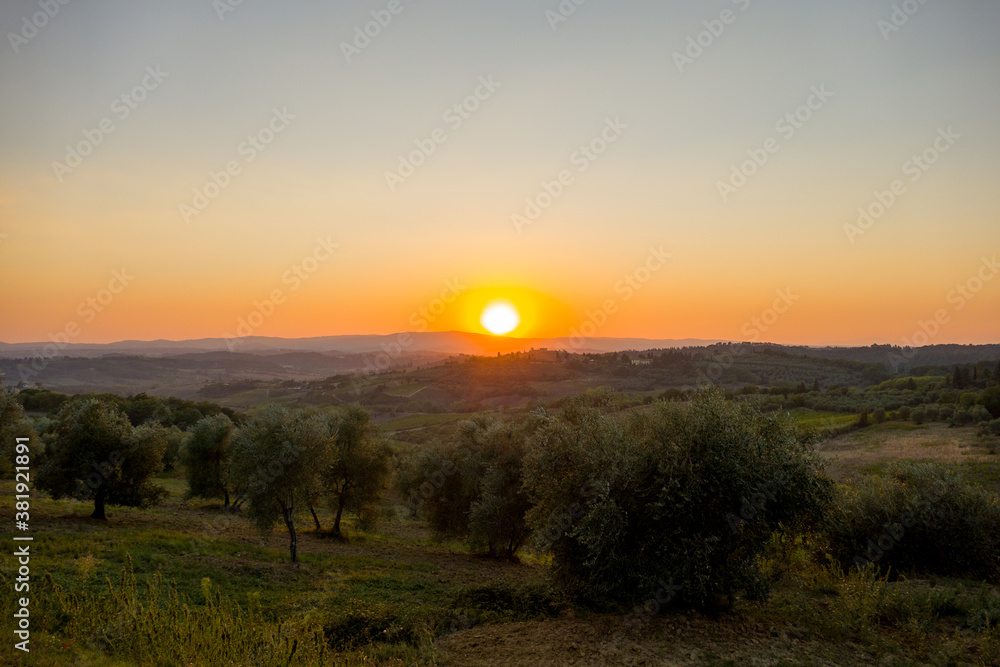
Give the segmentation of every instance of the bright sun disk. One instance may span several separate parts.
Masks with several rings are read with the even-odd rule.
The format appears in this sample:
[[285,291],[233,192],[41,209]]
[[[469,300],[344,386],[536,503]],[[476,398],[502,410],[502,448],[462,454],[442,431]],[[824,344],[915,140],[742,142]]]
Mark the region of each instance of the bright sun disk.
[[483,311],[480,320],[481,324],[486,330],[495,335],[504,335],[516,329],[520,322],[520,316],[516,308],[508,302],[504,301],[494,301],[486,306]]

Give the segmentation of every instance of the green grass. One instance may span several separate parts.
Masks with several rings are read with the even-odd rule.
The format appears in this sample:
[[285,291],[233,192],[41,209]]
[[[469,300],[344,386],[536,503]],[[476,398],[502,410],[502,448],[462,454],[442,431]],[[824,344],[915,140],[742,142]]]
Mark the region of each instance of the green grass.
[[402,384],[402,385],[385,389],[385,394],[393,396],[399,396],[409,398],[431,384],[430,382],[422,382],[414,384]]
[[394,431],[425,427],[449,423],[469,418],[471,415],[458,413],[442,413],[438,414],[416,414],[398,418],[381,424],[381,428],[386,431]]
[[858,421],[858,414],[818,411],[807,408],[796,408],[789,411],[784,411],[787,416],[792,419],[797,426],[802,429],[819,429],[834,428]]

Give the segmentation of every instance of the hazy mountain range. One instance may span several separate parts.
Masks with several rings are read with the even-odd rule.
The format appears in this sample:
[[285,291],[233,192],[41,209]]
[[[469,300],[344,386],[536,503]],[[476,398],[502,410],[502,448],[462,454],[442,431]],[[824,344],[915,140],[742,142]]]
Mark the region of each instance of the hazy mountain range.
[[237,352],[253,354],[271,354],[285,352],[317,352],[339,354],[371,354],[384,353],[394,356],[404,353],[430,352],[440,354],[460,354],[483,355],[544,348],[581,352],[609,352],[710,345],[725,341],[693,339],[593,338],[516,338],[452,331],[441,332],[404,333],[387,335],[349,335],[302,338],[250,337],[235,339],[213,338],[179,341],[158,340],[152,341],[123,341],[105,344],[73,343],[58,346],[48,341],[28,343],[0,343],[0,358],[17,358],[42,355],[47,356],[97,357],[112,354],[151,356],[165,356],[209,352]]

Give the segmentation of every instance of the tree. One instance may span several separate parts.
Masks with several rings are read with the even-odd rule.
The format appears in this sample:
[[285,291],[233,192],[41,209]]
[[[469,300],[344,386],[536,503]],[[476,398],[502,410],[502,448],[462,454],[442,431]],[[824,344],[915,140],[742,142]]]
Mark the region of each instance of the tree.
[[[438,450],[424,450],[405,463],[398,476],[399,487],[413,513],[420,509],[437,535],[466,538],[472,548],[497,556],[513,557],[529,536],[526,515],[531,505],[523,484],[523,466],[527,437],[550,418],[542,412],[535,412],[520,423],[502,421],[487,415],[479,415],[461,425],[460,437],[456,443]],[[573,410],[580,412],[580,401],[572,401]]]
[[72,496],[80,500],[94,499],[94,509],[91,518],[106,521],[105,505],[146,508],[157,503],[167,494],[166,490],[149,481],[153,474],[161,469],[166,440],[163,429],[148,425],[135,429],[119,409],[93,398],[66,403],[58,414],[54,441],[46,451],[39,473],[38,486],[56,499]]
[[29,451],[37,451],[37,436],[30,422],[24,416],[23,408],[15,396],[0,386],[0,476],[12,476],[14,472],[14,457],[17,438],[28,438]]
[[369,511],[379,499],[388,479],[391,451],[365,409],[356,405],[348,408],[342,413],[329,413],[325,419],[328,438],[325,444],[324,464],[320,473],[320,492],[328,497],[335,515],[332,531],[337,536],[342,536],[341,523],[344,510],[359,515]]
[[169,422],[170,416],[170,411],[161,399],[141,393],[128,398],[123,410],[134,427],[152,421],[163,423]]
[[985,407],[990,413],[994,419],[1000,418],[1000,385],[994,385],[981,392],[977,402]]
[[469,540],[473,549],[484,549],[492,556],[502,555],[512,559],[530,534],[525,516],[531,507],[531,502],[523,487],[523,462],[526,451],[526,434],[539,424],[538,419],[530,418],[520,426],[509,422],[502,422],[489,416],[466,424],[464,436],[478,443],[482,466],[482,474],[478,484],[477,498],[470,507]]
[[187,472],[188,490],[188,497],[215,498],[224,497],[225,508],[230,506],[230,444],[234,426],[231,420],[222,413],[211,417],[206,417],[196,422],[184,453],[184,460]]
[[544,424],[531,438],[524,462],[525,487],[534,505],[527,516],[540,537],[539,546],[551,549],[555,579],[568,593],[599,604],[630,605],[644,602],[666,582],[670,593],[678,590],[678,600],[693,606],[710,608],[729,605],[739,593],[758,598],[767,594],[767,578],[761,568],[761,557],[775,532],[820,517],[833,486],[822,475],[822,463],[808,445],[799,442],[794,425],[743,402],[727,402],[719,390],[698,395],[692,403],[662,403],[648,413],[608,415],[585,409],[574,424],[561,419]]
[[280,519],[289,532],[291,562],[297,563],[297,536],[295,526],[295,509],[308,502],[309,493],[316,483],[316,475],[322,463],[320,459],[327,436],[324,422],[319,416],[289,411],[286,407],[271,405],[250,416],[232,435],[230,478],[233,484],[243,489],[246,498],[248,518],[262,530],[269,530]]

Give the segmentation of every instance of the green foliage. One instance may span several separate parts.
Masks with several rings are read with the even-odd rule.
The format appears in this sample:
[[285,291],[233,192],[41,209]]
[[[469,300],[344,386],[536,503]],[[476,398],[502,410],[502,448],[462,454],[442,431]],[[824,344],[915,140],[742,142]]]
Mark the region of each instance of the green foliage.
[[[154,666],[248,664],[272,666],[329,664],[330,655],[320,629],[270,621],[253,601],[244,607],[224,598],[208,579],[204,580],[204,601],[183,601],[175,585],[165,586],[158,573],[141,584],[136,577],[129,557],[116,586],[106,579],[106,589],[99,593],[73,593],[66,590],[47,575],[32,584],[32,630],[60,633],[88,647],[133,664]],[[3,580],[0,584],[6,616],[11,617],[16,596],[11,582]]]
[[341,521],[343,512],[347,511],[364,518],[370,526],[374,518],[374,510],[388,481],[391,450],[378,429],[371,421],[369,413],[362,407],[354,405],[341,412],[328,413],[325,417],[325,441],[322,451],[318,453],[318,493],[327,497],[335,516],[332,530],[336,534],[341,534]]
[[928,463],[901,463],[891,467],[885,477],[871,477],[838,489],[834,506],[825,518],[824,529],[828,535],[833,556],[846,567],[853,564],[863,565],[873,561],[880,568],[907,572],[997,578],[1000,574],[1000,499],[982,488],[970,486],[956,473],[942,466]]
[[757,561],[778,526],[793,526],[820,515],[830,492],[830,483],[821,475],[819,459],[797,440],[794,427],[747,404],[728,404],[718,391],[701,394],[690,404],[658,404],[654,412],[617,417],[583,409],[572,421],[548,421],[535,433],[525,463],[525,485],[534,504],[528,519],[553,554],[553,570],[557,581],[570,595],[597,604],[631,605],[644,601],[667,583],[680,587],[679,596],[685,604],[709,608],[730,604],[737,595],[765,596],[767,587]]
[[484,613],[490,613],[502,618],[513,620],[527,620],[557,616],[566,606],[565,602],[559,599],[547,585],[537,583],[517,584],[505,581],[497,581],[464,587],[456,595],[453,605],[455,609],[473,613],[478,616]]
[[1000,419],[1000,379],[998,379],[998,384],[988,388],[981,392],[978,399],[978,403],[987,409],[994,419]]
[[438,450],[422,451],[404,461],[397,479],[397,489],[405,496],[412,511],[420,509],[437,535],[467,538],[473,549],[494,555],[513,556],[524,543],[529,534],[525,516],[531,502],[523,489],[522,470],[526,439],[539,423],[539,417],[533,416],[520,423],[502,421],[487,415],[480,415],[462,424],[457,442]]
[[291,562],[297,562],[297,540],[294,521],[296,508],[307,506],[311,490],[315,487],[321,453],[327,437],[323,421],[318,415],[291,411],[282,406],[270,405],[251,415],[232,436],[232,448],[229,480],[244,493],[248,504],[246,515],[259,529],[268,530],[280,519],[288,530]]
[[222,498],[229,507],[231,487],[230,480],[230,444],[234,426],[230,419],[222,413],[211,417],[205,417],[195,424],[184,451],[184,461],[189,489],[187,497]]
[[476,498],[471,504],[469,512],[469,542],[474,549],[494,555],[514,556],[530,535],[525,516],[531,505],[522,483],[526,430],[531,430],[535,425],[531,418],[523,425],[496,420],[490,417],[480,417],[463,425],[462,438],[478,453],[481,475],[478,481]]
[[66,401],[70,400],[70,396],[46,390],[26,388],[21,390],[17,395],[17,399],[27,411],[52,413],[57,411]]
[[37,456],[39,449],[37,435],[30,421],[25,418],[23,409],[16,397],[0,386],[0,477],[11,477],[14,473],[15,461],[14,457],[17,438],[28,438],[28,446],[32,452],[32,460]]
[[181,460],[184,450],[185,444],[190,436],[176,426],[172,426],[165,431],[166,445],[163,460],[163,471],[174,471],[177,462]]
[[58,415],[54,442],[46,449],[38,475],[38,486],[56,499],[74,497],[80,500],[94,499],[95,507],[93,518],[105,519],[104,504],[145,508],[158,503],[167,492],[151,482],[151,477],[162,468],[166,437],[162,427],[146,425],[135,429],[120,410],[96,399],[82,398],[65,404]]
[[410,619],[390,609],[355,608],[334,618],[324,626],[323,631],[326,641],[332,649],[340,651],[359,648],[377,643],[400,644],[418,644],[420,640],[421,627]]

